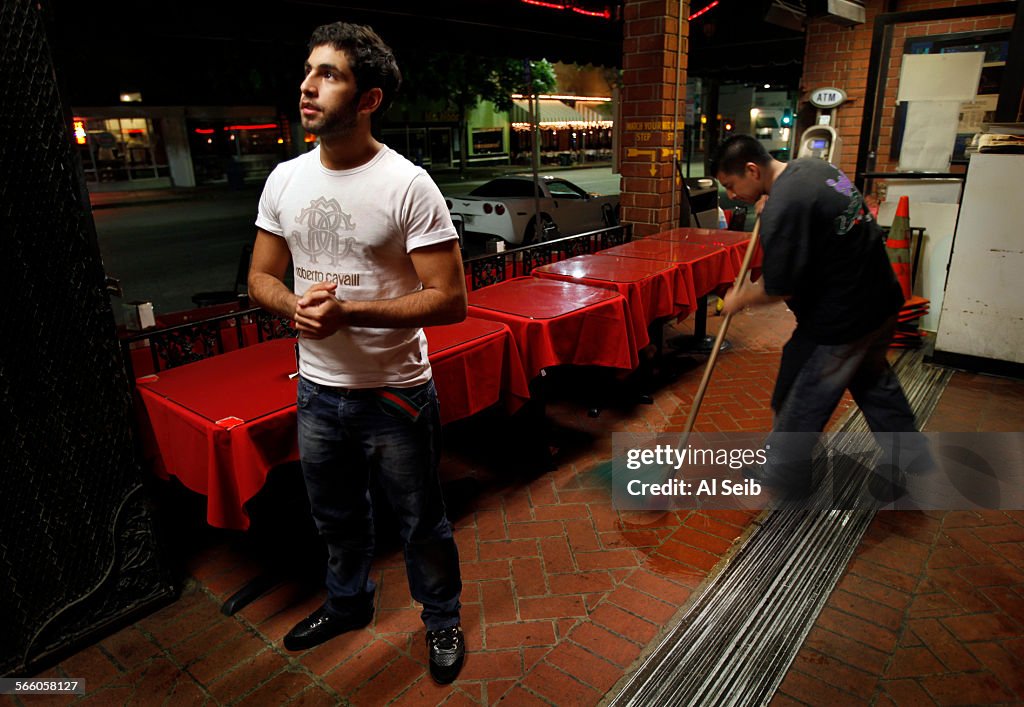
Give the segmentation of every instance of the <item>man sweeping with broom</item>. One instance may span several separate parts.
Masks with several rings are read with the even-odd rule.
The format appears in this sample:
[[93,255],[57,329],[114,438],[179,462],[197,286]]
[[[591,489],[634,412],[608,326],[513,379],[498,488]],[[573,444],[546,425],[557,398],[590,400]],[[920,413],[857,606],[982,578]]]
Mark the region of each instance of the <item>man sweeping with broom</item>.
[[904,298],[886,254],[883,233],[867,209],[860,193],[841,170],[818,158],[804,158],[785,163],[774,160],[754,137],[739,134],[725,140],[712,156],[710,173],[716,176],[732,199],[754,204],[767,195],[760,217],[760,237],[763,250],[762,277],[755,282],[748,279],[726,293],[723,310],[727,315],[752,306],[785,300],[797,318],[797,326],[784,350],[771,402],[775,420],[768,442],[768,464],[746,471],[760,482],[802,495],[812,488],[811,459],[814,443],[848,388],[873,432],[916,432],[914,415],[885,355]]

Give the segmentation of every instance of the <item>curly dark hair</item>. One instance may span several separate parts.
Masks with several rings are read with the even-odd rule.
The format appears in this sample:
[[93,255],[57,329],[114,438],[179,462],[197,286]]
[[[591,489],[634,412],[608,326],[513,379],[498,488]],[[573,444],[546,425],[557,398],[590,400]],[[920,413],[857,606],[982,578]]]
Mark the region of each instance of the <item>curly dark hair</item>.
[[383,95],[381,104],[374,115],[379,116],[385,112],[390,105],[401,83],[401,74],[392,51],[384,41],[368,26],[342,22],[337,22],[317,27],[311,35],[308,45],[309,52],[320,46],[327,45],[345,53],[356,82],[356,87],[359,95],[372,88],[380,88]]

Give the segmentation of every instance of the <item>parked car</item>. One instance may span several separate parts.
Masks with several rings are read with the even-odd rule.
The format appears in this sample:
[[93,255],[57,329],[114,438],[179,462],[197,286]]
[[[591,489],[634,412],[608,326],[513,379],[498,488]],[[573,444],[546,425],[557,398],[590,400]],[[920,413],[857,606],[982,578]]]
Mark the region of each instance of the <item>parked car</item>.
[[[493,179],[478,187],[465,196],[447,196],[446,200],[456,226],[466,238],[500,238],[512,246],[527,245],[539,240],[549,240],[564,235],[573,235],[616,225],[619,219],[619,195],[601,195],[589,193],[564,178],[548,176],[537,177],[512,175]],[[536,227],[538,209],[540,216],[540,233]]]

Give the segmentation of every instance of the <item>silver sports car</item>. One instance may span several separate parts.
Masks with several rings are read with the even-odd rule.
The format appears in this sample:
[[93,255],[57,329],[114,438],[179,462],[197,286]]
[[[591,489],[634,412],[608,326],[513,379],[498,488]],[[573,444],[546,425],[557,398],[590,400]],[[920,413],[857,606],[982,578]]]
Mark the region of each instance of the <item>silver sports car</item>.
[[[504,176],[488,181],[465,196],[447,196],[446,200],[454,221],[468,238],[501,238],[512,246],[526,245],[538,241],[595,230],[618,224],[620,198],[616,195],[601,195],[589,193],[567,180],[558,177],[540,176],[535,183],[531,176]],[[537,228],[537,211],[541,229]]]

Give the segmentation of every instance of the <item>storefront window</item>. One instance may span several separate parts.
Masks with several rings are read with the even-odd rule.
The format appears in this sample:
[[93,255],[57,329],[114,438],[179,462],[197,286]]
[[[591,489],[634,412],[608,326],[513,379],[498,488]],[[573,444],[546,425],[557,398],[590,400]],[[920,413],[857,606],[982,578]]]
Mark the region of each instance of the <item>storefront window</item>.
[[[612,130],[609,128],[582,126],[577,128],[570,127],[553,129],[543,127],[539,130],[540,142],[540,155],[542,164],[565,164],[567,155],[570,162],[581,163],[611,161],[612,143]],[[511,140],[513,164],[529,164],[532,148],[531,131],[522,129],[512,131]]]
[[[975,134],[982,131],[985,124],[993,121],[998,102],[1000,86],[1009,51],[1010,34],[1003,30],[988,31],[957,33],[908,38],[904,44],[903,55],[909,55],[978,52],[984,55],[978,88],[974,100],[962,104],[951,160],[951,164],[967,164],[966,148]],[[908,103],[904,102],[896,105],[895,122],[889,153],[890,159],[899,160],[902,151],[904,134],[907,119]]]
[[146,179],[156,179],[169,176],[166,154],[158,132],[154,130],[151,120],[144,118],[110,118],[75,116],[74,121],[75,137],[87,182],[103,182],[130,181]]
[[474,129],[472,133],[472,145],[473,153],[477,155],[497,154],[501,154],[505,152],[504,145],[504,131],[500,128],[486,128],[482,129]]
[[426,128],[412,128],[410,129],[386,129],[382,131],[382,142],[415,164],[426,167],[431,167],[430,152],[428,148],[428,137]]
[[245,121],[199,120],[188,122],[189,141],[196,181],[200,184],[205,183],[259,181],[265,179],[275,165],[287,156],[286,132],[278,122],[262,120]]

